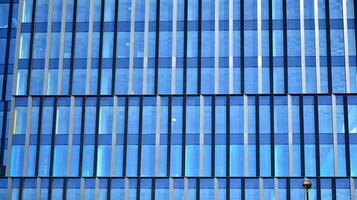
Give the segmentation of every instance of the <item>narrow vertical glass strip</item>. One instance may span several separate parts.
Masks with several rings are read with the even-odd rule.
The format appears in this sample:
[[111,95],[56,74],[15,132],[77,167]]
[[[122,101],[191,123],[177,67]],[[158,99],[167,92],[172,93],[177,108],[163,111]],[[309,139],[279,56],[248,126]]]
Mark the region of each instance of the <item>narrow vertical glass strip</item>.
[[306,72],[305,53],[305,31],[304,24],[305,26],[304,19],[304,0],[300,0],[300,31],[301,43],[300,41],[301,47],[301,85],[301,91],[302,93],[306,93]]
[[148,61],[149,37],[149,25],[150,7],[150,0],[145,0],[145,22],[144,27],[145,25],[144,32],[144,51],[143,70],[143,94],[146,94],[147,92],[147,75]]
[[85,94],[88,95],[90,94],[90,84],[91,74],[92,56],[92,52],[93,44],[92,46],[93,38],[93,28],[94,10],[94,1],[96,0],[90,0],[90,9],[89,18],[88,37],[87,60],[86,69],[86,73]]
[[257,0],[257,31],[258,51],[257,63],[258,75],[258,94],[261,94],[262,92],[262,25],[261,6],[261,0]]
[[219,0],[215,0],[215,38],[215,42],[214,67],[214,92],[216,95],[219,91]]
[[350,93],[350,74],[349,59],[349,44],[348,33],[347,14],[347,0],[342,0],[343,21],[343,25],[344,41],[344,51],[345,69],[345,79],[346,89],[346,93]]
[[315,45],[316,51],[315,49],[316,67],[316,87],[317,93],[320,93],[321,89],[320,84],[320,49],[319,45],[320,41],[319,36],[319,16],[318,9],[319,11],[318,4],[318,0],[314,0],[314,27],[315,33]]
[[67,5],[67,1],[63,1],[62,14],[61,26],[60,39],[60,49],[59,62],[58,75],[57,94],[60,95],[61,95],[62,91],[62,81],[63,65],[64,59],[63,61],[64,55],[65,38],[66,28],[66,17]]
[[134,51],[135,33],[135,14],[136,0],[132,0],[131,9],[131,13],[130,32],[130,48],[129,67],[129,79],[128,90],[128,94],[133,94],[133,74],[134,56]]
[[331,96],[332,100],[332,128],[333,144],[334,162],[334,175],[337,176],[338,176],[338,159],[337,136],[337,130],[336,125],[337,127],[336,116],[336,97],[333,93]]
[[172,26],[172,60],[171,58],[172,66],[172,72],[171,77],[172,75],[171,82],[171,94],[175,94],[176,92],[176,52],[177,34],[177,0],[173,0],[173,7]]
[[43,90],[42,90],[44,95],[48,94],[47,87],[48,89],[48,81],[49,61],[51,45],[51,38],[52,28],[53,4],[53,0],[49,0],[48,5],[49,5],[48,12],[48,21],[47,25],[46,42],[46,47],[45,62],[43,84]]

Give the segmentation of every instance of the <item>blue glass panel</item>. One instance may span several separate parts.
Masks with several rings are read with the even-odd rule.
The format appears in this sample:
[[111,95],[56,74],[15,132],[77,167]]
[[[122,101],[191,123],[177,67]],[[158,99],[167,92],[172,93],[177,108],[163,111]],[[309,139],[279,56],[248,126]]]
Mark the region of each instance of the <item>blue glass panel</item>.
[[98,145],[98,154],[97,171],[97,175],[100,176],[110,176],[111,172],[111,146],[109,145]]
[[11,164],[10,175],[13,176],[21,176],[23,172],[24,153],[24,146],[22,145],[14,145],[12,146],[11,159]]
[[66,176],[67,174],[67,156],[68,154],[66,145],[56,145],[54,151],[54,160],[53,167],[54,165],[53,171],[53,175],[56,176]]
[[186,174],[184,175],[189,176],[199,176],[199,159],[196,158],[199,158],[199,145],[187,145],[186,148],[186,166],[185,168]]
[[127,176],[136,176],[137,174],[137,160],[138,152],[137,145],[128,145],[127,148],[127,150],[126,173]]
[[155,145],[142,145],[141,160],[141,176],[155,176]]
[[51,147],[50,145],[41,145],[40,150],[40,155],[38,167],[38,175],[41,176],[49,176],[50,166]]
[[84,145],[83,149],[83,153],[82,170],[82,176],[91,176],[93,175],[93,171],[94,153],[94,146],[92,145]]

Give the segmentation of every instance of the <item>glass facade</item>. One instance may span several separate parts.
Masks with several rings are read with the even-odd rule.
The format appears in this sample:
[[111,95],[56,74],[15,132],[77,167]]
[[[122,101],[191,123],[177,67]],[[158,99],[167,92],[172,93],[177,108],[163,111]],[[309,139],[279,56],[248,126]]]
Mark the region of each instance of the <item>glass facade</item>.
[[313,182],[309,193],[310,199],[357,199],[357,158],[353,155],[357,150],[357,68],[356,51],[357,3],[352,0],[104,0],[0,0],[0,80],[1,84],[0,119],[0,199],[223,199],[304,199],[305,193],[301,182],[307,177]]

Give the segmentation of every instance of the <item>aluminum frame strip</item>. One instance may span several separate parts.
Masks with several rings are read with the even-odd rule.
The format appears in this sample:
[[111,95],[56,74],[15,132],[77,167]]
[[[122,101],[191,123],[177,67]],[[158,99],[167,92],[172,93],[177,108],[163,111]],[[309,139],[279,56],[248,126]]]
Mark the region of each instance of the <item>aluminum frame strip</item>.
[[49,0],[49,6],[48,15],[47,19],[48,19],[47,25],[46,42],[46,49],[45,60],[44,75],[43,86],[43,90],[42,90],[44,95],[48,94],[48,81],[49,61],[51,45],[52,26],[53,7],[53,0]]
[[215,0],[215,27],[214,31],[215,35],[215,39],[214,62],[214,93],[217,94],[219,93],[219,0]]
[[258,82],[258,94],[261,94],[262,92],[262,25],[261,6],[261,0],[257,0],[257,32],[258,50],[258,57],[257,64]]
[[[94,0],[90,0],[90,7],[89,20],[88,39],[87,59],[86,68],[86,79],[85,94],[88,95],[90,94],[90,83],[91,75],[92,57],[92,51],[93,33],[93,27],[94,21],[93,23],[94,17]],[[113,59],[115,59],[114,57]]]
[[301,43],[300,41],[301,49],[301,85],[302,93],[306,93],[306,70],[305,51],[305,39],[304,16],[304,0],[300,0],[300,31]]
[[345,79],[346,89],[346,93],[350,93],[350,74],[349,53],[349,44],[348,33],[347,14],[347,0],[342,0],[343,21],[343,25],[344,43],[344,51],[345,69]]
[[135,34],[135,17],[136,11],[135,13],[136,7],[136,0],[132,0],[131,3],[131,13],[130,32],[130,48],[129,67],[129,73],[128,94],[134,94],[133,87],[133,74],[134,56],[134,52]]
[[316,91],[317,93],[321,93],[321,89],[320,72],[320,56],[319,37],[319,23],[318,4],[318,0],[314,0],[314,24],[315,30],[314,28],[315,40],[315,48],[316,68]]
[[173,10],[172,29],[172,68],[171,87],[171,94],[176,94],[176,57],[177,39],[177,0],[173,0]]
[[150,0],[145,0],[145,22],[144,27],[145,25],[144,32],[144,49],[143,68],[143,94],[147,94],[147,77],[148,59],[148,50],[149,32],[149,26],[150,8]]

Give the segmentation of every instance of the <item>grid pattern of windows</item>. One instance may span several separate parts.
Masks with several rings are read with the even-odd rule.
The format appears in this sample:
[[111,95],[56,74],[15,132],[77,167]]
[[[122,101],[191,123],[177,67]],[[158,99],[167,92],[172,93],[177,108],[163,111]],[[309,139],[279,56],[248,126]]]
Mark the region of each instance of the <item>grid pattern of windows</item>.
[[107,199],[301,199],[305,196],[300,184],[304,177],[308,177],[314,182],[310,193],[311,199],[354,199],[357,195],[355,188],[357,173],[357,159],[352,155],[357,149],[357,68],[356,51],[357,3],[352,0],[114,0],[19,0],[0,0],[0,77],[2,84],[0,162],[7,166],[0,172],[8,178],[0,180],[0,197],[16,199],[29,198]]
[[18,6],[18,0],[1,0],[0,3],[0,176],[5,176],[7,146],[8,130],[10,119],[10,111],[11,103],[12,87],[14,66],[14,62],[16,39],[17,24]]

